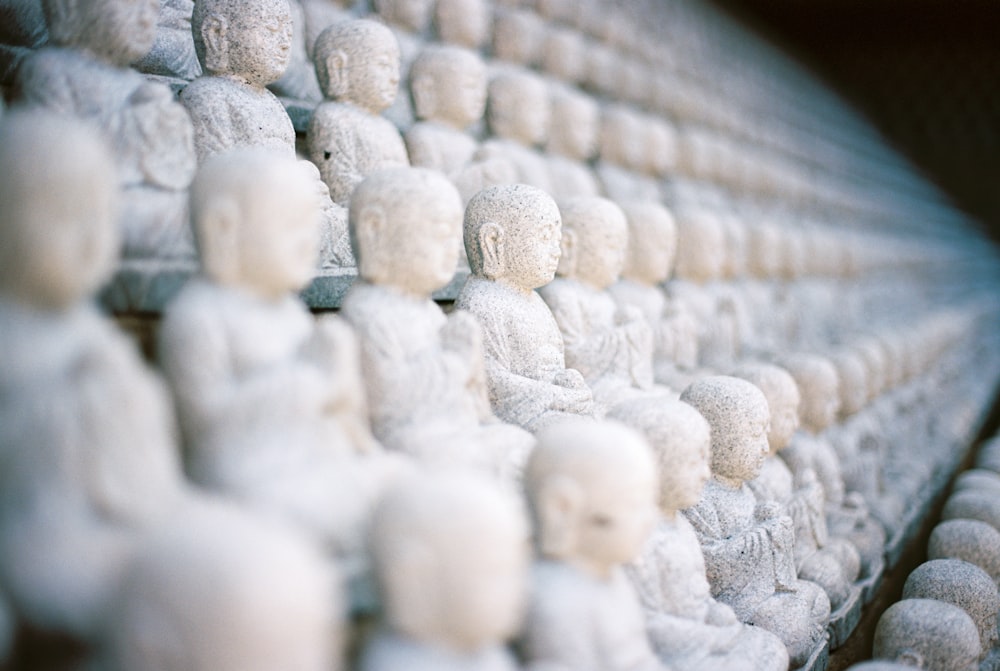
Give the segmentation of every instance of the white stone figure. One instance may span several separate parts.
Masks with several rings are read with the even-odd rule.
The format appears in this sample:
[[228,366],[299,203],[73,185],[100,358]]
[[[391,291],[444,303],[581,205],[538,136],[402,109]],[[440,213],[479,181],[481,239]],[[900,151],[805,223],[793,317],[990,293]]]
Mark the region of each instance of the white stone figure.
[[358,19],[334,24],[321,33],[314,47],[314,60],[321,87],[328,100],[316,107],[307,132],[308,157],[317,165],[335,203],[347,208],[353,189],[367,176],[380,169],[409,165],[406,149],[398,130],[379,114],[391,105],[397,94],[399,81],[399,51],[393,32],[377,21]]
[[825,498],[827,524],[831,535],[849,540],[857,549],[866,574],[881,561],[885,543],[885,530],[869,515],[865,500],[858,492],[846,492],[838,456],[823,433],[834,421],[840,402],[836,369],[827,358],[804,353],[781,356],[778,363],[794,377],[801,396],[800,416],[801,425],[788,447],[779,453],[799,481],[809,469],[814,473],[822,487]]
[[563,26],[555,25],[547,28],[542,48],[541,68],[545,73],[566,84],[575,85],[583,79],[586,73],[586,44],[583,37],[578,31]]
[[654,390],[653,369],[653,330],[638,307],[617,305],[608,289],[619,279],[628,246],[628,226],[623,211],[612,201],[598,197],[576,197],[563,202],[560,207],[562,222],[562,251],[555,279],[538,291],[552,311],[563,337],[567,365],[580,371],[594,393],[595,401],[605,408]]
[[493,24],[492,53],[494,59],[525,67],[532,67],[538,64],[541,59],[545,33],[545,25],[539,16],[526,8],[499,7],[494,11]]
[[598,96],[605,98],[613,96],[615,87],[615,77],[617,73],[617,54],[615,50],[607,45],[588,39],[586,47],[586,72],[583,83],[590,92]]
[[979,669],[980,642],[976,625],[966,612],[950,603],[929,599],[905,599],[890,606],[881,616],[875,630],[873,646],[873,658],[901,662],[908,667],[914,667],[931,671],[975,671]]
[[[678,161],[677,133],[674,127],[664,119],[654,116],[648,116],[645,120],[644,132],[646,152],[645,151],[646,167],[645,172],[659,181],[669,178],[677,171]],[[649,80],[645,80],[643,85],[650,89]],[[663,188],[658,188],[662,195]]]
[[515,165],[517,181],[550,192],[551,186],[546,160],[538,149],[544,142],[549,132],[551,117],[551,105],[546,84],[540,77],[530,71],[509,69],[502,71],[491,79],[488,89],[488,103],[487,116],[492,138],[484,142],[478,154],[479,159],[504,159]]
[[476,51],[481,50],[491,33],[492,25],[491,3],[487,0],[436,0],[434,6],[433,23],[439,39],[443,43]]
[[385,111],[385,115],[401,132],[405,132],[414,121],[414,117],[410,99],[405,87],[409,79],[410,68],[426,40],[426,34],[430,24],[434,0],[373,0],[374,9],[392,30],[399,46],[400,56],[400,81],[402,86],[392,105]]
[[788,667],[788,653],[780,639],[763,629],[740,623],[732,609],[712,599],[699,540],[687,519],[679,512],[696,504],[709,477],[710,427],[702,416],[686,402],[645,399],[614,408],[607,417],[624,422],[642,432],[653,449],[659,473],[660,485],[658,501],[661,516],[638,558],[625,565],[625,571],[639,595],[645,613],[646,627],[653,648],[664,663],[679,671],[694,671],[708,668],[729,671],[785,671]]
[[192,671],[265,671],[279,668],[306,671],[339,671],[344,668],[341,649],[344,638],[341,610],[346,606],[333,567],[302,537],[276,525],[267,524],[240,511],[220,509],[180,518],[162,530],[146,535],[122,575],[113,600],[96,666],[103,671],[161,671],[180,668]]
[[278,80],[269,84],[268,88],[277,95],[312,105],[320,102],[324,97],[319,85],[316,69],[312,57],[312,49],[307,47],[307,20],[304,6],[301,0],[288,0],[289,8],[293,26],[290,44],[288,64],[284,72]]
[[654,654],[645,630],[642,607],[621,565],[636,558],[650,534],[656,519],[657,473],[651,450],[639,434],[619,423],[572,421],[542,431],[525,473],[525,490],[531,515],[538,558],[533,568],[531,594],[520,646],[527,668],[573,671],[662,671],[667,668]]
[[176,78],[189,81],[201,75],[201,67],[195,52],[191,27],[191,20],[194,4],[193,0],[161,0],[155,40],[149,52],[133,65],[141,72]]
[[410,162],[414,166],[432,168],[445,173],[457,187],[464,203],[483,188],[497,184],[515,182],[517,178],[514,165],[505,159],[479,160],[475,157],[480,144],[468,129],[484,116],[486,105],[486,66],[476,52],[448,45],[429,45],[423,49],[412,65],[410,86],[417,120],[406,132],[405,139]]
[[778,453],[788,446],[799,424],[800,395],[795,381],[788,372],[774,365],[761,363],[746,363],[737,368],[733,375],[751,382],[765,395],[770,412],[770,423],[768,433],[769,454],[765,459],[759,476],[748,483],[760,503],[775,502],[793,519],[795,538],[795,558],[797,574],[802,579],[819,584],[826,591],[834,611],[851,596],[852,582],[857,579],[860,569],[860,557],[849,541],[830,537],[827,527],[824,492],[814,473],[807,470],[797,481]]
[[561,218],[555,202],[541,190],[525,185],[506,185],[487,188],[472,198],[466,209],[464,224],[464,241],[472,273],[457,297],[455,307],[469,311],[482,326],[487,384],[492,410],[501,419],[535,432],[544,425],[576,416],[593,416],[593,396],[579,371],[566,367],[563,340],[552,313],[535,290],[553,280],[560,256]]
[[[997,655],[994,650],[998,641],[997,617],[1000,606],[1000,599],[995,582],[984,570],[975,565],[960,559],[949,558],[928,560],[912,571],[904,583],[902,599],[932,599],[952,604],[961,608],[970,616],[977,627],[981,646],[980,660],[986,668],[996,668]],[[993,659],[987,660],[987,655]]]
[[803,665],[817,647],[826,644],[826,627],[830,612],[829,599],[818,585],[797,579],[794,562],[794,537],[792,520],[773,503],[760,504],[746,483],[758,476],[769,448],[767,440],[769,413],[765,396],[746,380],[725,376],[706,376],[691,384],[681,395],[681,400],[693,405],[708,421],[712,435],[711,463],[712,475],[698,503],[684,512],[697,534],[701,543],[713,596],[733,609],[740,621],[762,627],[777,635],[787,647],[793,669]]
[[371,546],[383,608],[384,625],[367,644],[358,667],[362,671],[390,671],[403,668],[415,671],[514,671],[517,667],[503,643],[518,630],[523,616],[527,586],[529,559],[525,514],[519,502],[496,488],[496,484],[465,472],[426,472],[400,484],[378,506],[373,525]]
[[[195,0],[192,24],[195,46],[204,74],[182,90],[180,97],[191,116],[195,132],[195,146],[200,164],[216,153],[240,147],[262,147],[295,157],[295,130],[282,104],[266,86],[280,78],[288,65],[293,27],[288,0]],[[302,161],[314,174],[314,188],[322,202],[321,267],[353,267],[347,228],[346,209],[330,201],[328,190],[317,169],[308,162]]]
[[596,178],[588,163],[596,151],[599,114],[597,103],[585,94],[558,83],[551,88],[551,116],[550,129],[545,147],[547,158],[551,194],[557,201],[576,196],[598,196],[601,192]]
[[645,119],[636,111],[624,105],[612,104],[602,109],[599,136],[599,158],[594,167],[604,192],[611,199],[622,202],[633,200],[659,200],[660,192],[657,181],[645,173],[648,166]]
[[192,122],[167,86],[150,81],[128,67],[150,50],[156,35],[157,1],[96,0],[86,3],[63,0],[48,0],[45,5],[51,44],[24,59],[18,71],[18,84],[25,102],[85,120],[101,130],[114,152],[121,194],[120,221],[125,254],[138,257],[183,257],[192,255],[190,230],[187,223],[186,192],[195,170]]
[[175,426],[166,389],[141,360],[132,343],[95,311],[91,298],[111,275],[120,238],[116,223],[119,190],[112,153],[92,128],[44,110],[8,110],[0,123],[0,376],[0,583],[18,617],[36,627],[92,640],[103,620],[113,587],[141,532],[172,514],[183,491]]
[[976,520],[954,519],[941,522],[932,530],[928,543],[927,553],[928,559],[956,558],[976,565],[988,573],[996,583],[1000,580],[1000,532],[985,522]]
[[373,433],[386,448],[402,451],[426,462],[473,466],[510,479],[520,472],[534,439],[531,434],[516,426],[501,423],[491,411],[486,387],[480,327],[473,317],[459,309],[446,316],[430,295],[447,284],[453,276],[462,238],[463,207],[455,188],[441,174],[425,169],[405,168],[380,171],[366,179],[357,189],[350,205],[350,219],[360,275],[345,297],[340,313],[354,328],[360,339],[362,373],[367,391]]
[[317,259],[319,202],[301,162],[263,149],[243,149],[216,156],[202,167],[192,187],[192,217],[203,273],[188,283],[165,311],[160,334],[160,359],[175,396],[187,453],[187,473],[199,484],[293,523],[319,540],[330,553],[349,562],[345,570],[356,570],[369,508],[389,467],[370,433],[358,364],[357,343],[349,328],[334,316],[314,320],[297,294],[310,280]]

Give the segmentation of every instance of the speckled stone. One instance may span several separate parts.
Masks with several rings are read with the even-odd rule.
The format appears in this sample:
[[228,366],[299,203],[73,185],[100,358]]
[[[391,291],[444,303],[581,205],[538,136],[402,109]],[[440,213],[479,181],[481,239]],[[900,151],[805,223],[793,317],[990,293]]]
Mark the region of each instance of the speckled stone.
[[928,559],[952,558],[959,559],[972,563],[985,571],[996,581],[1000,581],[1000,532],[985,522],[965,519],[954,519],[939,523],[932,532],[928,544]]
[[909,666],[938,671],[973,671],[977,669],[981,649],[977,627],[971,617],[962,609],[949,603],[928,599],[905,599],[889,607],[880,618],[874,634],[873,653],[874,658],[903,662]]
[[967,490],[963,491],[957,491],[950,496],[941,513],[942,520],[961,519],[971,519],[984,521],[1000,531],[1000,501],[995,496],[975,491]]
[[954,488],[955,491],[977,491],[982,493],[1000,497],[1000,474],[987,469],[974,468],[963,472],[956,480]]

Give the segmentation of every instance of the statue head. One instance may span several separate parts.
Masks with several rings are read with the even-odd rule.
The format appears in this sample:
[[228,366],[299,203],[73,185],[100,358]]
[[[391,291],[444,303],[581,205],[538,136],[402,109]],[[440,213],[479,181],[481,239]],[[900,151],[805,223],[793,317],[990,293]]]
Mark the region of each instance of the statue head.
[[489,82],[487,117],[491,131],[496,136],[530,146],[540,145],[544,142],[550,129],[551,109],[547,87],[541,78],[527,71],[503,71]]
[[836,369],[829,359],[815,354],[791,354],[780,357],[778,363],[790,373],[795,380],[801,397],[800,418],[803,428],[813,433],[820,433],[832,424],[836,419],[840,404],[839,382]]
[[628,225],[623,211],[611,200],[594,196],[578,196],[563,201],[559,207],[562,220],[561,256],[557,272],[559,276],[578,280],[598,290],[603,290],[615,283],[620,277],[628,247]]
[[291,57],[293,24],[288,0],[196,0],[191,22],[195,48],[204,73],[211,75],[234,75],[245,79],[253,85],[263,87],[278,80],[284,74]]
[[433,0],[374,0],[374,8],[380,17],[385,20],[388,24],[399,27],[408,32],[415,33],[421,33],[426,30],[430,21]]
[[851,416],[860,411],[866,404],[868,397],[868,389],[867,370],[863,359],[859,353],[853,349],[843,348],[831,355],[830,359],[837,371],[839,383],[840,407],[839,417],[843,419]]
[[363,19],[333,23],[317,37],[313,52],[313,58],[319,83],[324,95],[333,100],[352,103],[374,114],[378,114],[392,105],[396,98],[399,87],[400,71],[400,54],[398,42],[391,30],[379,22]]
[[558,206],[550,196],[540,189],[523,184],[490,186],[476,194],[467,205],[464,220],[464,243],[472,273],[486,279],[503,281],[522,290],[531,290],[545,285],[554,278],[560,257],[561,219]]
[[577,161],[586,162],[592,158],[597,148],[596,144],[599,118],[599,109],[597,103],[590,97],[574,89],[564,86],[555,86],[551,96],[551,119],[546,148],[549,153],[558,154]]
[[645,124],[646,172],[657,177],[667,177],[676,166],[677,160],[677,140],[675,128],[665,120],[655,117],[649,117]]
[[374,566],[387,624],[397,633],[421,643],[464,652],[474,652],[500,644],[518,630],[527,591],[527,571],[529,556],[528,533],[523,511],[518,502],[497,488],[496,484],[470,472],[427,472],[403,481],[381,500],[374,515],[371,537]]
[[44,111],[15,108],[6,112],[0,121],[0,292],[25,304],[56,310],[72,307],[92,294],[111,276],[120,244],[117,217],[119,190],[115,166],[109,149],[88,125]]
[[680,400],[689,403],[705,417],[711,428],[711,468],[713,475],[734,482],[742,483],[758,476],[765,456],[769,453],[768,435],[770,414],[766,398],[758,388],[745,380],[728,376],[705,376],[690,385],[682,392]]
[[964,519],[954,519],[940,522],[932,531],[928,544],[927,555],[929,559],[955,558],[974,564],[984,570],[995,581],[1000,581],[1000,532],[989,524],[980,520]]
[[748,363],[741,366],[731,374],[754,384],[765,396],[770,412],[770,429],[768,433],[768,441],[772,455],[785,448],[789,443],[799,425],[800,395],[795,380],[786,370],[774,365],[763,363]]
[[677,244],[677,231],[674,219],[669,210],[655,201],[631,201],[620,204],[628,223],[628,244],[625,264],[622,273],[622,277],[644,285],[656,285],[668,279],[672,273],[675,259]]
[[613,406],[606,418],[623,422],[641,432],[653,450],[659,472],[659,508],[665,515],[672,516],[675,512],[694,506],[700,499],[703,488],[710,476],[711,431],[708,423],[700,413],[687,403],[659,398],[645,398]]
[[482,118],[485,112],[487,89],[485,64],[475,52],[454,46],[440,45],[431,45],[424,48],[415,60],[410,71],[410,84],[416,117],[423,120],[431,120],[445,123],[457,129],[464,129]]
[[760,279],[772,279],[778,277],[780,271],[781,255],[781,230],[777,225],[767,222],[761,222],[749,228],[747,262],[749,272],[754,277]]
[[159,0],[44,0],[43,7],[51,42],[59,46],[84,50],[111,64],[126,67],[145,56],[152,48],[156,35],[160,4]]
[[492,15],[489,4],[484,0],[436,0],[433,20],[440,40],[445,43],[473,50],[479,50],[489,36],[492,25]]
[[679,213],[676,219],[677,227],[677,258],[675,271],[677,278],[701,284],[721,278],[725,254],[725,235],[721,224],[717,218],[706,212],[691,211],[684,213]]
[[202,165],[192,183],[190,200],[191,220],[203,273],[216,283],[245,289],[268,298],[279,298],[304,288],[313,277],[318,257],[320,238],[319,221],[320,201],[311,175],[303,165],[291,157],[261,148],[235,149],[213,156]]
[[600,157],[601,161],[638,171],[645,170],[645,155],[646,151],[642,117],[626,106],[617,104],[606,107],[601,114],[599,137]]
[[524,476],[524,486],[534,526],[537,547],[541,557],[569,563],[598,578],[606,578],[613,568],[632,559],[639,551],[652,529],[655,520],[658,484],[654,456],[642,436],[624,425],[610,421],[596,423],[582,419],[566,421],[552,426],[538,433],[538,442],[528,461]]
[[519,8],[499,8],[495,11],[493,26],[493,55],[497,59],[525,66],[533,66],[540,60],[545,32],[544,22],[533,12]]
[[350,235],[360,277],[370,283],[392,287],[424,298],[447,284],[454,274],[458,262],[462,233],[463,208],[458,192],[448,179],[437,171],[419,168],[392,168],[375,172],[358,185],[352,195],[349,210]]
[[547,28],[542,46],[542,70],[552,76],[568,84],[574,84],[582,80],[585,74],[586,54],[586,44],[581,34],[577,31],[557,25]]
[[979,659],[981,648],[977,627],[967,613],[953,604],[931,599],[912,598],[900,601],[890,606],[881,616],[875,630],[873,652],[875,658],[897,661],[918,668],[939,671],[976,671],[979,667]]

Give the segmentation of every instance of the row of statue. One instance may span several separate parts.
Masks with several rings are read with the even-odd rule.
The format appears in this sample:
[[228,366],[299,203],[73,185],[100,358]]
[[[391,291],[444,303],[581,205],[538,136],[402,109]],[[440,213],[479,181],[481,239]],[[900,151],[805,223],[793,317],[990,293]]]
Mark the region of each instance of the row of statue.
[[[223,151],[200,166],[191,190],[192,223],[201,269],[162,316],[158,377],[88,301],[114,267],[120,197],[112,155],[90,128],[37,109],[8,110],[0,130],[2,253],[0,433],[0,589],[16,621],[83,639],[106,669],[344,668],[345,612],[379,612],[383,625],[366,642],[355,668],[738,669],[820,668],[839,620],[857,612],[911,501],[961,451],[976,420],[960,410],[987,397],[976,366],[996,370],[996,351],[982,350],[984,324],[976,306],[936,312],[887,334],[846,341],[831,355],[784,353],[722,371],[705,368],[657,378],[652,338],[660,325],[614,291],[629,250],[672,247],[670,230],[648,231],[631,247],[626,215],[614,202],[597,197],[557,202],[540,189],[524,184],[489,186],[464,203],[453,183],[433,170],[405,167],[372,173],[353,191],[347,217],[359,276],[337,315],[312,316],[296,294],[313,276],[321,242],[323,201],[312,172],[288,154],[260,148]],[[471,273],[449,314],[433,302],[430,294],[451,280],[463,241]]]

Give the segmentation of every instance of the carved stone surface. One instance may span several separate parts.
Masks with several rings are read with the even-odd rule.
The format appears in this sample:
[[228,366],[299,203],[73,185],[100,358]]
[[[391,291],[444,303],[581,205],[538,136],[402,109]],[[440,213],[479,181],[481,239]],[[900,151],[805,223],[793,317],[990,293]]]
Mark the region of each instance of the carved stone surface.
[[954,519],[941,522],[933,529],[928,543],[927,554],[929,559],[956,558],[973,564],[984,570],[996,581],[1000,581],[1000,533],[995,528],[984,522],[976,520]]
[[981,649],[978,632],[974,622],[964,610],[949,603],[928,599],[906,599],[892,605],[882,614],[876,627],[873,648],[873,656],[878,659],[897,661],[911,667],[938,669],[942,671],[974,671],[978,668]]

